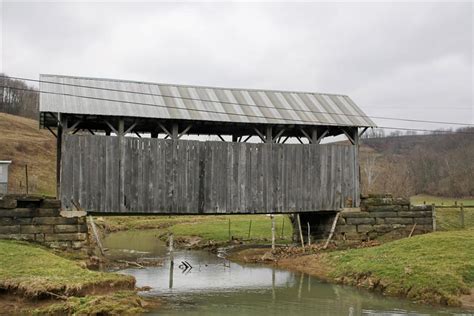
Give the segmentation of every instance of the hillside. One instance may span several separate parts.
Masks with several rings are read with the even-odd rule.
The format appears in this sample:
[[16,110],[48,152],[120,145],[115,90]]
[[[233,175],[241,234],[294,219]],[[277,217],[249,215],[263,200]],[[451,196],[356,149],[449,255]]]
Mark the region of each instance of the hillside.
[[55,195],[56,159],[56,138],[48,131],[39,129],[37,120],[30,119],[18,116],[2,113],[0,113],[0,160],[12,160],[9,175],[9,191],[12,193],[26,193],[25,180],[25,165],[28,165],[28,172],[30,193],[34,193],[48,195]]
[[362,182],[365,190],[375,192],[390,192],[397,195],[409,196],[419,194],[426,194],[440,196],[463,197],[474,196],[474,164],[472,158],[474,154],[474,128],[465,128],[453,133],[449,133],[434,135],[414,135],[394,136],[364,139],[363,138],[360,157]]

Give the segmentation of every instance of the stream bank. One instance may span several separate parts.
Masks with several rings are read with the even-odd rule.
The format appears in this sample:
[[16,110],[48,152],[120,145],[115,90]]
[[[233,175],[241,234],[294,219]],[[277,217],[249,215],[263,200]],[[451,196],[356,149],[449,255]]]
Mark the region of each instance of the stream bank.
[[71,254],[60,253],[62,256],[53,253],[51,249],[25,242],[0,240],[0,293],[0,314],[104,314],[137,313],[145,312],[149,307],[158,304],[158,300],[148,301],[137,295],[135,287],[135,279],[131,276],[114,273],[92,271],[85,268],[85,258],[72,260],[64,257]]
[[445,232],[439,232],[407,238],[379,245],[373,244],[361,245],[359,249],[320,251],[321,245],[314,245],[305,251],[298,247],[273,252],[260,249],[246,249],[232,254],[231,259],[243,262],[256,262],[271,263],[277,267],[305,273],[333,283],[348,285],[375,291],[388,296],[402,297],[421,303],[449,306],[461,306],[473,310],[474,266],[474,254],[467,249],[474,249],[474,229],[461,231]]

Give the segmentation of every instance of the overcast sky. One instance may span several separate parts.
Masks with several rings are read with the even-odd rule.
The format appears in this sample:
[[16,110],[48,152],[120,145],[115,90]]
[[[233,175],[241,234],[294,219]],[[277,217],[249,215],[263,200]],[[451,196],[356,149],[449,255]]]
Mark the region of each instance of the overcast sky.
[[[459,122],[474,124],[473,85],[473,28],[474,10],[471,2],[451,3],[303,3],[139,3],[16,3],[7,1],[1,4],[1,60],[0,71],[12,76],[38,78],[40,73],[75,75],[169,83],[324,92],[347,94],[369,115]],[[375,120],[380,126],[402,126],[414,128],[432,128],[447,127],[441,125]]]

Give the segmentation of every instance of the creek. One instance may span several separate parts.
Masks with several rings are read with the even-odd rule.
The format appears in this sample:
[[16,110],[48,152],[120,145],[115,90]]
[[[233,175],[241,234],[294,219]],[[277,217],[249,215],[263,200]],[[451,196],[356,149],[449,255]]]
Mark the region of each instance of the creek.
[[173,252],[173,267],[165,243],[158,238],[160,231],[150,230],[117,232],[110,234],[105,238],[104,243],[110,257],[131,260],[139,258],[161,258],[164,264],[158,267],[134,268],[123,269],[117,272],[134,276],[138,287],[150,286],[152,290],[140,293],[144,296],[161,298],[165,303],[156,311],[151,311],[150,315],[282,315],[286,316],[293,315],[466,315],[466,311],[451,308],[427,306],[413,303],[403,299],[390,298],[364,290],[326,283],[308,275],[278,269],[264,265],[247,265],[231,262],[226,259],[225,249],[221,249],[217,254],[204,250],[178,250]]

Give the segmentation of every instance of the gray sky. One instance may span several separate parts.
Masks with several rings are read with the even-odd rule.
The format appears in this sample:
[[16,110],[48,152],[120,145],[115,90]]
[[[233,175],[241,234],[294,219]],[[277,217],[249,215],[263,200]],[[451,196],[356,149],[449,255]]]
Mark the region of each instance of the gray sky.
[[[18,3],[2,1],[1,6],[1,60],[0,71],[9,75],[38,78],[39,73],[47,73],[136,80],[169,83],[324,92],[348,94],[369,115],[459,122],[474,124],[473,85],[473,27],[474,11],[472,2],[452,3],[335,3],[120,3],[116,2],[100,3]],[[398,126],[429,129],[449,126],[441,125],[375,120],[380,126]]]

